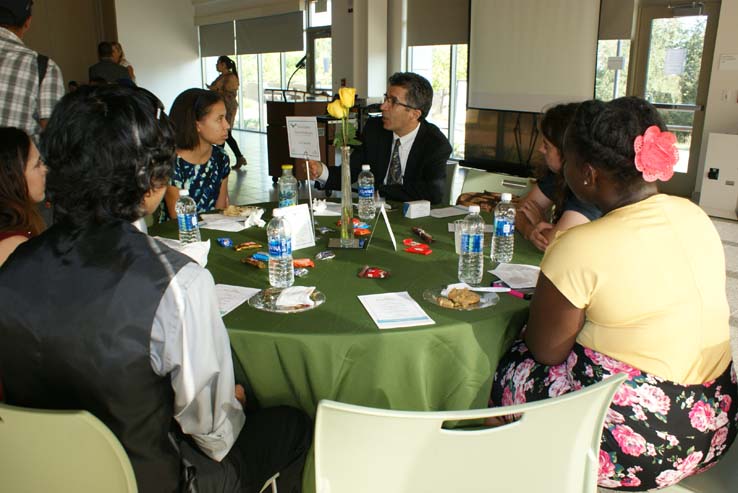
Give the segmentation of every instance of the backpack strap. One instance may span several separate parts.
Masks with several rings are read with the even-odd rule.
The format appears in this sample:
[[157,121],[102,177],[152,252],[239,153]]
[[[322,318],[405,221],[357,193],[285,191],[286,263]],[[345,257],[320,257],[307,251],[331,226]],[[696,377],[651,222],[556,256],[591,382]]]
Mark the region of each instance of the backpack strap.
[[49,58],[42,54],[38,53],[37,56],[38,78],[39,86],[40,86],[45,76],[48,66]]

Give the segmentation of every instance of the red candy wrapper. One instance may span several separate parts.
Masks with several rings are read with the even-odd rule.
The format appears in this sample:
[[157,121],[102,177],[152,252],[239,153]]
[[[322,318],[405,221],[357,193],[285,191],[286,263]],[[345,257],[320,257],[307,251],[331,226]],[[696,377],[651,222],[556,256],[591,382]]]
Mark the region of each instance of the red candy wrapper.
[[413,233],[417,234],[421,239],[422,240],[427,243],[431,243],[434,241],[432,236],[424,231],[422,228],[415,226],[412,229]]
[[296,258],[298,259],[293,259],[293,266],[296,268],[313,268],[315,265],[312,259],[308,258]]
[[[358,218],[353,218],[352,220],[353,226],[359,225],[360,221]],[[338,220],[336,224],[339,226],[341,226],[341,220]]]
[[413,253],[418,254],[425,255],[429,255],[433,252],[432,251],[428,246],[424,244],[419,244],[421,245],[411,246],[405,249],[405,252]]
[[375,267],[372,267],[365,265],[359,271],[357,275],[361,278],[374,278],[381,279],[389,277],[389,272],[383,269]]
[[371,234],[371,231],[368,229],[354,229],[353,234],[357,237],[369,235]]

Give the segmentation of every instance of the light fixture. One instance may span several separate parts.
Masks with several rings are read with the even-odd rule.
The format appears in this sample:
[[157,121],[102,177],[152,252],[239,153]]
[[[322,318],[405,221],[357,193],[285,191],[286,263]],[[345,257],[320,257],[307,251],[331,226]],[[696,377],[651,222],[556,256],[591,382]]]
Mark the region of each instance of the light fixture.
[[697,16],[702,15],[703,11],[704,3],[702,2],[693,1],[691,2],[676,4],[669,3],[668,7],[672,12],[673,17]]

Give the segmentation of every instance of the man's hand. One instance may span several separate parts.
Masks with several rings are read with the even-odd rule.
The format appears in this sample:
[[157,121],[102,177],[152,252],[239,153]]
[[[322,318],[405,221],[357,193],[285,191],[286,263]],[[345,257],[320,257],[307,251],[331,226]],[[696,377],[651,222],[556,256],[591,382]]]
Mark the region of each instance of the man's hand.
[[243,386],[239,384],[235,384],[235,396],[242,406],[243,407],[245,407],[246,403],[246,399],[245,390]]
[[312,180],[319,178],[323,171],[323,164],[319,161],[309,160],[310,178]]

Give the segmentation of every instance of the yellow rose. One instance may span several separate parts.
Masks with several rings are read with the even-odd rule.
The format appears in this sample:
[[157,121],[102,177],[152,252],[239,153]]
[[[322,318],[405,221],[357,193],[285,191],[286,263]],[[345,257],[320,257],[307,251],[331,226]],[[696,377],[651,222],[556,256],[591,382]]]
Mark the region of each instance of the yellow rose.
[[339,90],[339,94],[340,100],[343,106],[348,109],[352,108],[354,106],[356,90],[355,88],[345,87],[341,87]]
[[348,117],[348,109],[343,106],[341,100],[337,99],[327,105],[327,110],[329,114],[335,118],[342,119]]

